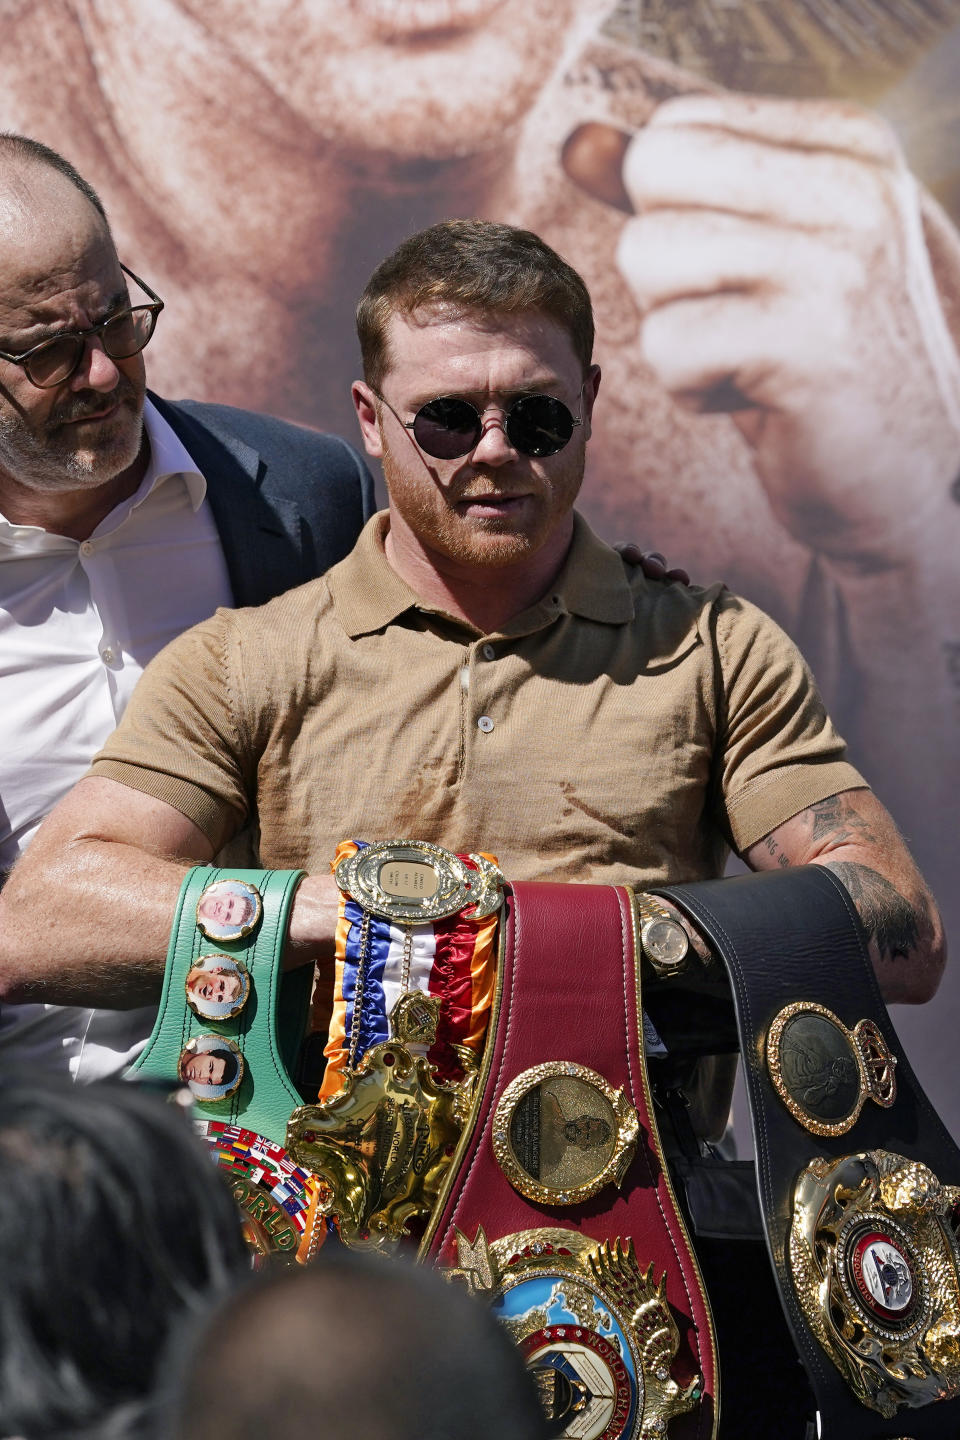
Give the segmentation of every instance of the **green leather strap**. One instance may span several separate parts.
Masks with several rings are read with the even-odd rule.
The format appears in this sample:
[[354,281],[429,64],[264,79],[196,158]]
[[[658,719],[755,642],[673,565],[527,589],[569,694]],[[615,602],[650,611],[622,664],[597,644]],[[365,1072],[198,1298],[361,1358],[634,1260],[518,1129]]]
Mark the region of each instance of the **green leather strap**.
[[[196,1102],[197,1115],[244,1127],[283,1145],[289,1113],[303,1102],[290,1077],[288,1066],[293,1066],[305,1028],[313,976],[312,965],[283,973],[280,963],[294,894],[304,872],[194,867],[183,882],[175,913],[159,1010],[151,1037],[129,1073],[175,1081],[181,1054],[191,1037],[215,1033],[229,1038],[244,1055],[244,1077],[237,1092],[220,1102]],[[250,975],[251,993],[243,1009],[234,1018],[219,1020],[199,1018],[188,1006],[185,985],[188,972],[201,955],[216,951],[242,960]],[[196,905],[203,891],[215,881],[225,879],[241,880],[256,887],[262,899],[262,919],[251,934],[235,941],[209,940],[196,925]]]

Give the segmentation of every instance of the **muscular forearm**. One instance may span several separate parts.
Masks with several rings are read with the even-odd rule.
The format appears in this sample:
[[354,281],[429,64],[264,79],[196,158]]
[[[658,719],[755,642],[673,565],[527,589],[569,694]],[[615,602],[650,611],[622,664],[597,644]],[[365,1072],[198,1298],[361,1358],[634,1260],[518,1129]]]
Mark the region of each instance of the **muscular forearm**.
[[[54,864],[18,868],[0,896],[0,1000],[9,1003],[37,1002],[123,1009],[158,1001],[171,928],[181,884],[189,866],[179,861],[159,859],[124,843],[87,841],[74,844]],[[296,893],[284,962],[289,967],[332,957],[337,915],[337,890],[331,876],[306,877]]]
[[886,1002],[923,1003],[934,995],[945,965],[946,945],[941,921],[934,899],[907,851],[887,811],[868,789],[831,796],[797,815],[750,848],[745,857],[755,870],[798,864],[823,864],[834,872],[850,892],[867,935],[870,955]]
[[[170,933],[182,880],[191,866],[212,861],[214,842],[173,807],[114,781],[88,777],[50,814],[0,895],[0,1001],[11,1003],[37,1002],[127,1008],[155,1001],[159,997]],[[337,891],[332,876],[315,876],[304,879],[294,900],[285,964],[292,966],[332,957],[337,916]]]
[[189,864],[151,856],[124,843],[77,841],[45,864],[31,856],[14,870],[0,897],[0,1001],[10,1003],[40,1002],[67,1005],[131,1008],[158,1000],[176,900]]
[[943,934],[937,909],[925,886],[895,884],[873,867],[858,861],[834,859],[821,862],[835,873],[850,893],[866,932],[870,954],[883,996],[888,1003],[923,1003],[933,996],[941,979],[945,960]]

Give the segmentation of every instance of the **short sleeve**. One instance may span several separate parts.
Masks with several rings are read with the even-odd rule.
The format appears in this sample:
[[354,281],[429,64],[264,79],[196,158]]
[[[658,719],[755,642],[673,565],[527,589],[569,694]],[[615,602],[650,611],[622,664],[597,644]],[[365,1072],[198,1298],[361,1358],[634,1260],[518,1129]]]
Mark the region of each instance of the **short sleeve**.
[[173,806],[200,828],[217,848],[244,824],[252,810],[252,766],[237,718],[241,708],[242,672],[231,612],[224,610],[178,637],[160,652],[141,676],[118,728],[92,762],[91,775],[113,779]]
[[719,664],[718,729],[717,760],[721,810],[725,811],[726,827],[739,853],[800,811],[839,791],[864,787],[866,782],[845,758],[846,747],[829,718],[809,668],[794,643],[769,617],[747,602],[723,590],[712,613]]

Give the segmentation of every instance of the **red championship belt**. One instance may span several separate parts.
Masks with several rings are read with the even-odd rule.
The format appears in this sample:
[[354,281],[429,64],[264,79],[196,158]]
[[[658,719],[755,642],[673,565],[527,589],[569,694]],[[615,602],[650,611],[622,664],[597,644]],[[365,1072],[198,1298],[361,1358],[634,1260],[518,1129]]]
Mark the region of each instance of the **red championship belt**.
[[595,1440],[669,1436],[684,1440],[707,1440],[716,1434],[718,1405],[715,1345],[706,1294],[660,1152],[642,1043],[639,969],[632,895],[625,887],[521,883],[510,886],[500,960],[494,1028],[480,1079],[480,1094],[424,1239],[421,1254],[489,1299],[518,1344],[561,1433]]

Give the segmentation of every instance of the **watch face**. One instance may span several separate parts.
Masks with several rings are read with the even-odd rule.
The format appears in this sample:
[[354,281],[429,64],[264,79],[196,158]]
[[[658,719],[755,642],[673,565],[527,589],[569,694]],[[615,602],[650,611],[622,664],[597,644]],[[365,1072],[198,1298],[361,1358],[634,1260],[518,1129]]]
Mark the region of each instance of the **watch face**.
[[644,924],[641,931],[641,942],[644,950],[652,960],[661,965],[672,966],[679,966],[687,956],[689,945],[687,934],[679,923],[669,918],[654,918]]

